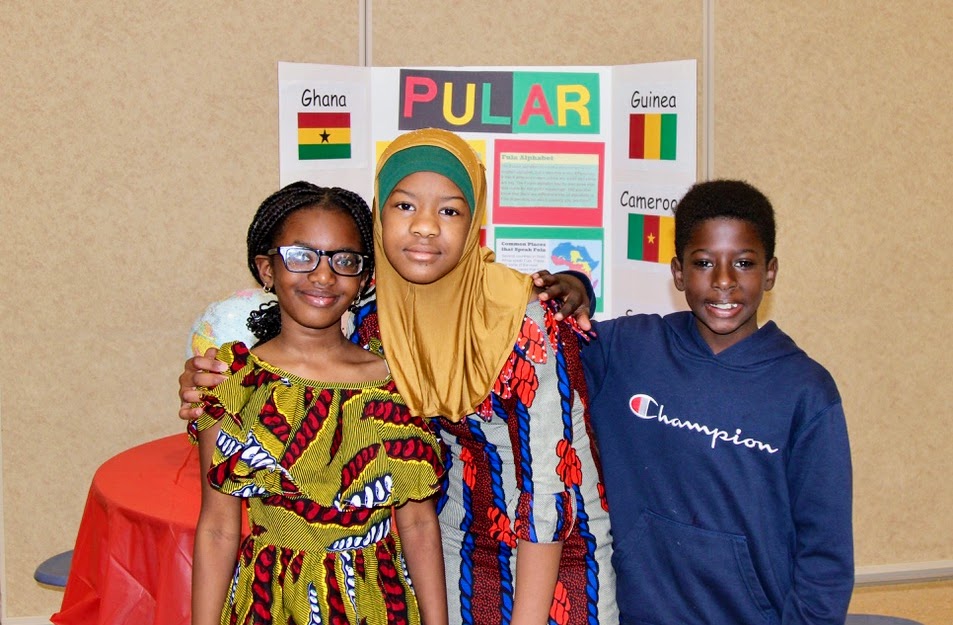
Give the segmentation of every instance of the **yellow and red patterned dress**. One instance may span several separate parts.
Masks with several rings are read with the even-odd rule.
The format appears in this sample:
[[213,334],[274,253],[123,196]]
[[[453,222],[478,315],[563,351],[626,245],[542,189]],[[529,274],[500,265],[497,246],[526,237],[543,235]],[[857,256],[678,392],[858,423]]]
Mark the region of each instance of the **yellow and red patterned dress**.
[[208,478],[216,490],[248,499],[251,533],[240,546],[237,565],[222,616],[221,623],[356,624],[419,624],[420,618],[398,537],[392,525],[392,508],[412,499],[425,499],[435,494],[442,471],[438,441],[423,420],[410,415],[391,378],[367,383],[328,383],[302,379],[258,359],[242,342],[223,345],[217,357],[229,365],[229,378],[204,397],[205,415],[196,423],[199,431],[222,422]]

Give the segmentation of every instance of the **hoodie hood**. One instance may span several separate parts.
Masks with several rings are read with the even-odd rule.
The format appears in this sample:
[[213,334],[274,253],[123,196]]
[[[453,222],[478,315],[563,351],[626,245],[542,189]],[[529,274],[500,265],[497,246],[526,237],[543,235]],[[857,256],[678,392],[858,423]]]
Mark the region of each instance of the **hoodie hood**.
[[758,329],[755,333],[718,354],[714,354],[698,330],[696,319],[690,311],[682,311],[666,315],[663,319],[673,345],[682,356],[720,365],[732,369],[766,366],[782,358],[805,353],[771,320]]

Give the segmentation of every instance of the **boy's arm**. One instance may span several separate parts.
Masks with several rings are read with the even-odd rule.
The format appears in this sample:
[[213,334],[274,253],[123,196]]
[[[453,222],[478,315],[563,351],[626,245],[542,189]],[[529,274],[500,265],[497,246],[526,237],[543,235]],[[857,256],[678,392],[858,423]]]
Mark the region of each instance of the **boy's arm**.
[[797,534],[792,588],[784,602],[781,621],[783,625],[843,625],[853,587],[854,575],[852,524],[852,472],[848,436],[842,406],[839,401],[827,408],[798,433],[791,454],[788,480],[791,497],[793,518]]
[[577,323],[583,331],[591,330],[589,318],[594,314],[596,303],[596,296],[591,282],[585,273],[569,270],[553,274],[545,270],[541,270],[532,274],[533,282],[536,287],[543,289],[539,296],[539,301],[545,301],[553,299],[559,300],[561,304],[556,314],[556,319],[560,320],[570,317],[575,317]]
[[585,342],[580,340],[580,358],[587,385],[590,407],[595,398],[599,395],[609,371],[609,364],[607,356],[609,346],[613,341],[614,331],[619,323],[615,320],[607,321],[593,321],[589,341]]
[[216,424],[199,433],[199,443],[202,493],[200,517],[197,524],[193,555],[192,586],[192,625],[218,625],[236,563],[238,548],[241,536],[241,500],[213,489],[205,475],[211,464],[212,454],[220,426]]
[[403,546],[403,551],[413,584],[424,625],[448,625],[448,615],[445,574],[440,529],[434,499],[422,501],[409,501],[395,510],[395,518],[399,535]]

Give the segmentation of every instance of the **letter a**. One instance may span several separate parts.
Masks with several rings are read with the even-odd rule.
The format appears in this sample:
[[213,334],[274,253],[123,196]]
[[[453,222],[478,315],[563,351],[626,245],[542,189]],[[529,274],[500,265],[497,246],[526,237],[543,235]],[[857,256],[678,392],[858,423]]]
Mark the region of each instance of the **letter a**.
[[521,126],[526,125],[528,118],[533,115],[541,115],[549,126],[554,124],[553,117],[541,85],[537,83],[530,88],[519,122]]

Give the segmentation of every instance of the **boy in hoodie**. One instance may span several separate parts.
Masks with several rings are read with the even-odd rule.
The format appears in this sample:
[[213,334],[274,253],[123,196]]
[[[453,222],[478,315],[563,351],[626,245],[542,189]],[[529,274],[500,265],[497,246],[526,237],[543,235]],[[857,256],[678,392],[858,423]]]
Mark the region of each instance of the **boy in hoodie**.
[[610,513],[621,623],[647,625],[843,624],[853,586],[850,450],[841,400],[832,377],[772,322],[758,328],[756,313],[765,291],[772,289],[778,270],[773,209],[765,195],[741,181],[720,180],[696,184],[678,204],[675,214],[675,257],[671,264],[675,286],[685,294],[690,311],[665,315],[636,315],[593,324],[598,338],[583,350],[593,423],[601,454]]

